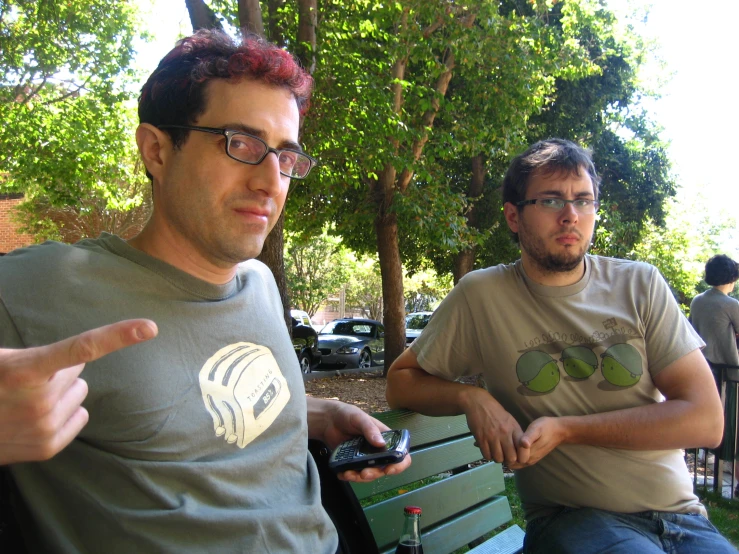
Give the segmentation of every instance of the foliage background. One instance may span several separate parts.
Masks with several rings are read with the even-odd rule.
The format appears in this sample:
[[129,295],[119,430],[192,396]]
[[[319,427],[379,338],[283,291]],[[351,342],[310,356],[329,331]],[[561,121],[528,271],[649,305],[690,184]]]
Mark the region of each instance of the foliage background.
[[[472,253],[472,268],[511,261],[519,255],[502,220],[499,186],[510,157],[532,141],[550,135],[565,136],[590,146],[603,176],[603,203],[593,252],[648,261],[659,267],[684,307],[701,286],[702,263],[718,249],[717,237],[734,223],[687,215],[668,200],[675,195],[675,182],[659,129],[639,107],[649,93],[639,73],[650,47],[635,31],[619,22],[603,2],[580,0],[561,2],[479,1],[455,4],[416,2],[388,4],[334,0],[320,3],[314,56],[317,87],[313,110],[304,130],[305,145],[325,161],[308,186],[298,186],[290,195],[285,228],[314,252],[326,246],[325,231],[359,260],[368,255],[376,263],[345,265],[343,275],[314,279],[330,289],[350,273],[368,272],[357,287],[369,290],[377,284],[369,276],[384,264],[378,257],[378,184],[388,170],[413,173],[405,189],[396,183],[385,213],[396,214],[400,274],[381,277],[386,282],[401,278],[402,301],[409,310],[417,291],[409,278],[424,271],[459,276],[461,256]],[[131,70],[134,39],[147,35],[134,3],[124,1],[72,0],[63,3],[0,0],[0,127],[0,191],[25,193],[28,199],[19,216],[38,237],[72,241],[105,229],[124,234],[136,232],[149,211],[148,183],[137,166],[132,134],[136,122],[132,89],[145,77]],[[298,1],[261,2],[269,33],[277,28],[287,47],[297,51]],[[206,2],[223,25],[237,23],[238,4],[229,0]],[[291,278],[291,291],[296,303],[307,305],[304,257],[302,279]],[[454,59],[449,86],[443,93],[438,85],[452,54]],[[475,161],[484,169],[479,190],[473,187]],[[398,59],[407,64],[402,78],[391,72]],[[365,298],[367,309],[378,302]]]

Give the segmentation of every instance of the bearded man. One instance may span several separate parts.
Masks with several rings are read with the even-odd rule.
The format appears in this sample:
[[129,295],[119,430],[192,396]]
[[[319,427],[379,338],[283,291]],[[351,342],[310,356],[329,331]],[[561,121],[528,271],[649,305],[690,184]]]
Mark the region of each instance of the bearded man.
[[[539,142],[514,159],[503,182],[505,220],[521,247],[521,258],[513,264],[490,267],[466,275],[441,304],[420,336],[389,369],[387,395],[390,406],[438,416],[464,414],[484,456],[515,469],[517,487],[528,519],[524,551],[530,553],[736,552],[706,519],[706,510],[695,495],[681,448],[717,446],[721,440],[723,421],[720,401],[708,366],[700,351],[704,344],[681,312],[659,270],[648,264],[588,255],[598,208],[599,179],[589,152],[568,140],[552,139]],[[482,373],[488,390],[455,382],[456,378]]]

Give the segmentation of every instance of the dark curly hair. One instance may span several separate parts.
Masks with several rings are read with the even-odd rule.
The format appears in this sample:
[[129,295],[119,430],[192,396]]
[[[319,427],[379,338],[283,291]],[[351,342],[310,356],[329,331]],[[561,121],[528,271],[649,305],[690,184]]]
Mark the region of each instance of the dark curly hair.
[[550,138],[536,143],[530,147],[523,153],[513,159],[508,169],[503,182],[503,201],[514,204],[525,199],[526,191],[532,173],[539,172],[546,175],[561,172],[567,174],[580,175],[581,168],[585,170],[593,183],[595,199],[598,199],[600,179],[597,173],[589,151],[568,140],[556,138]]
[[[249,34],[239,44],[223,32],[211,30],[200,30],[193,35],[183,39],[166,55],[144,85],[139,98],[138,111],[140,122],[155,125],[193,125],[207,108],[207,84],[214,79],[238,80],[248,78],[273,86],[288,89],[295,97],[301,117],[307,111],[313,84],[312,78],[292,55],[257,35]],[[189,131],[184,129],[167,129],[175,148],[182,146],[187,138]]]
[[[592,182],[595,201],[599,195],[600,178],[597,173],[590,152],[571,141],[558,138],[550,138],[535,143],[524,152],[513,159],[505,175],[502,188],[503,202],[515,205],[525,199],[530,177],[537,172],[544,175],[549,175],[557,173],[580,175],[581,170],[585,170]],[[514,240],[518,243],[518,237],[517,233],[512,233]]]
[[712,257],[708,260],[705,266],[705,282],[712,286],[719,286],[736,282],[739,278],[739,267],[736,262],[729,257],[721,254]]

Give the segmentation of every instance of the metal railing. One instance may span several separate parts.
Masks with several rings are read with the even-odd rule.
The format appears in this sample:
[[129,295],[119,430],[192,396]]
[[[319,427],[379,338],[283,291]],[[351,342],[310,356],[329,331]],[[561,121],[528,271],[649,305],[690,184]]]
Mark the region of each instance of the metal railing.
[[712,476],[712,488],[715,492],[739,500],[739,480],[736,476],[737,461],[738,429],[737,400],[739,396],[739,366],[720,364],[714,364],[709,362],[718,386],[724,413],[724,434],[721,445],[716,449],[696,448],[686,450],[686,458],[693,474],[694,486],[702,486],[708,488],[711,484],[709,480]]

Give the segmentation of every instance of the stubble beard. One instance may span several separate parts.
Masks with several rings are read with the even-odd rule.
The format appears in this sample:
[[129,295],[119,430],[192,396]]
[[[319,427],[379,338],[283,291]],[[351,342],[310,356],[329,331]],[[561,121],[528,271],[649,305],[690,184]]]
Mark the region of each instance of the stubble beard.
[[218,217],[204,214],[200,209],[188,208],[174,209],[172,217],[178,230],[200,255],[204,259],[215,266],[223,268],[229,268],[260,255],[267,235],[276,222],[270,222],[267,232],[259,226],[240,232],[229,224],[229,209],[225,207]]
[[[522,228],[519,229],[519,242],[522,250],[526,252],[531,261],[544,273],[550,274],[567,273],[574,271],[580,266],[589,248],[592,236],[588,237],[588,240],[563,251],[558,253],[549,251],[546,246],[544,238],[530,235]],[[572,233],[576,233],[581,236],[580,232],[573,229],[563,232]]]

